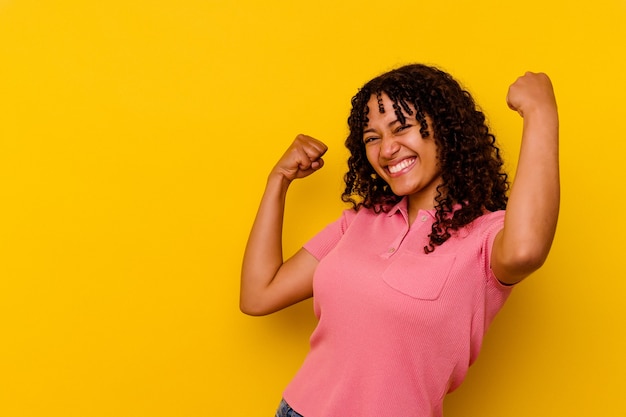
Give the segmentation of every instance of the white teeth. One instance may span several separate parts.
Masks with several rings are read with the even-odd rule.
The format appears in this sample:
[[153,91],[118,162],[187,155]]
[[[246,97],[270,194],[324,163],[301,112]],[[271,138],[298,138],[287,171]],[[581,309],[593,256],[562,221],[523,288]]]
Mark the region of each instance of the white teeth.
[[388,170],[393,174],[398,172],[406,168],[414,163],[415,159],[416,158],[410,158],[404,160],[397,164],[392,166],[388,166]]

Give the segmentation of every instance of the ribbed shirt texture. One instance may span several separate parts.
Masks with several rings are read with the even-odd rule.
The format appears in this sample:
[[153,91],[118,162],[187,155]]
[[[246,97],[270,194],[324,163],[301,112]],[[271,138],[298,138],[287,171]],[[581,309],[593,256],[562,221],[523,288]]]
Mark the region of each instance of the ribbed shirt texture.
[[512,287],[500,284],[491,271],[489,261],[494,237],[503,226],[504,211],[485,214],[461,230],[430,254],[424,254],[435,211],[420,211],[414,223],[409,226],[406,197],[389,212],[377,214],[368,209],[346,210],[338,220],[328,226],[304,246],[320,262],[314,274],[314,310],[319,322],[310,339],[310,350],[301,368],[284,392],[285,399],[296,411],[306,417],[436,417],[441,416],[444,396],[459,386],[478,354],[487,328],[508,297]]

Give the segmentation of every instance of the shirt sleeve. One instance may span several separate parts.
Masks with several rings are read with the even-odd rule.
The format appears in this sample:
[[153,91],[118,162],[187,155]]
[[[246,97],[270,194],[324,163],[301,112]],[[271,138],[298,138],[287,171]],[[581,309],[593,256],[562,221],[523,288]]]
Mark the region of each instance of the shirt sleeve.
[[508,288],[512,286],[503,284],[502,284],[495,275],[491,267],[491,255],[493,247],[493,243],[496,238],[496,236],[504,226],[504,210],[503,210],[490,213],[485,216],[485,220],[483,224],[483,234],[482,232],[483,240],[482,244],[483,250],[483,261],[485,272],[487,279],[503,287]]
[[482,236],[483,240],[482,245],[483,261],[486,282],[485,307],[485,328],[489,325],[503,305],[513,289],[514,285],[506,285],[500,282],[495,275],[491,267],[491,257],[493,245],[496,236],[504,226],[504,221],[505,211],[498,211],[486,215]]
[[356,210],[348,209],[342,213],[341,217],[328,225],[304,245],[303,248],[313,255],[318,261],[324,258],[337,244],[339,242],[357,214]]
[[512,291],[513,286],[505,285],[500,282],[492,271],[490,263],[493,243],[498,232],[503,228],[505,211],[497,211],[485,215],[481,217],[480,232],[478,235],[480,239],[480,261],[483,272],[483,291],[479,299],[472,321],[472,326],[470,364],[474,362],[480,351],[484,335],[496,316],[503,306]]
[[492,270],[491,265],[491,257],[493,245],[495,238],[504,225],[504,219],[505,211],[496,211],[483,216],[481,237],[482,239],[481,245],[482,249],[482,263],[486,278],[489,280],[495,281],[499,283]]

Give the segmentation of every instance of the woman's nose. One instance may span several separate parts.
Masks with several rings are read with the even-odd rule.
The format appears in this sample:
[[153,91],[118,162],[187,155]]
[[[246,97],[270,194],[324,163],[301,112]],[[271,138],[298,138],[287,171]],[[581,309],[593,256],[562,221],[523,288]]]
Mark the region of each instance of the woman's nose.
[[393,135],[385,135],[382,137],[381,150],[381,156],[387,159],[391,159],[400,149],[400,145]]

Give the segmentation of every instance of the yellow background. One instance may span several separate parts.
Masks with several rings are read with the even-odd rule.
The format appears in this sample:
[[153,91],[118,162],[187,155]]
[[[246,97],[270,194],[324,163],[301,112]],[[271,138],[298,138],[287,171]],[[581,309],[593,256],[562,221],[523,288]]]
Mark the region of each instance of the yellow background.
[[626,0],[575,1],[355,1],[147,0],[71,1],[0,0],[0,416],[272,416],[282,391],[302,361],[314,323],[310,301],[265,318],[244,317],[238,310],[239,269],[244,245],[269,169],[298,132],[322,138],[330,147],[323,172],[292,186],[286,220],[285,251],[290,254],[346,207],[339,200],[346,156],[343,146],[350,98],[365,81],[395,66],[411,62],[435,63],[459,78],[482,105],[498,137],[511,171],[515,166],[522,121],[504,105],[507,86],[526,70],[545,71],[552,76],[561,109],[563,210],[553,250],[545,267],[518,287],[493,326],[480,357],[463,386],[445,401],[446,416],[625,416],[626,284],[624,269],[624,204]]

